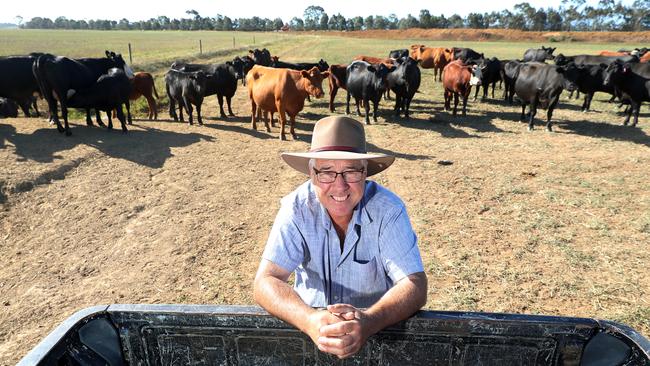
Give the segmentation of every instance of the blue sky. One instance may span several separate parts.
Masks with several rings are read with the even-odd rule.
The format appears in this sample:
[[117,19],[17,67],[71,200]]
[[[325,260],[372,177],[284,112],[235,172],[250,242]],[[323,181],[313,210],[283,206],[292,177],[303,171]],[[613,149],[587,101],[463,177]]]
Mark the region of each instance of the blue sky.
[[[189,17],[185,14],[186,10],[195,9],[203,16],[227,15],[233,18],[258,16],[264,18],[282,18],[286,23],[294,16],[302,17],[305,8],[311,5],[320,5],[329,15],[339,13],[347,18],[357,16],[396,14],[400,19],[410,13],[417,17],[420,10],[426,8],[434,15],[443,14],[448,17],[455,13],[464,16],[471,12],[486,12],[510,9],[523,0],[509,0],[489,1],[483,0],[445,1],[385,0],[361,1],[339,0],[317,1],[313,0],[263,1],[252,0],[238,1],[193,0],[177,1],[163,1],[153,4],[144,1],[124,0],[114,0],[100,4],[93,1],[63,0],[39,0],[19,1],[3,1],[0,23],[16,23],[16,15],[22,16],[25,21],[37,16],[54,19],[60,15],[72,19],[115,19],[143,20],[163,15],[173,18]],[[529,4],[536,8],[559,7],[562,0],[529,0]],[[588,4],[596,5],[598,0],[587,0]],[[631,4],[634,0],[622,0],[626,4]]]

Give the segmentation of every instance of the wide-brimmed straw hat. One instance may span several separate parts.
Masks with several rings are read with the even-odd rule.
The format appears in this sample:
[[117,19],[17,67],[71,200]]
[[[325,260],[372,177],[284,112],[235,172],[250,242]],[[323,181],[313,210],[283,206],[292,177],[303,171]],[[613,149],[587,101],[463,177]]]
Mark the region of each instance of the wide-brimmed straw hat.
[[291,167],[305,174],[310,175],[308,163],[310,159],[339,160],[368,160],[367,176],[371,176],[388,168],[394,161],[394,156],[383,154],[368,154],[366,148],[366,142],[364,128],[361,123],[351,118],[343,116],[329,116],[318,121],[315,125],[312,136],[311,149],[304,153],[282,153],[283,160]]

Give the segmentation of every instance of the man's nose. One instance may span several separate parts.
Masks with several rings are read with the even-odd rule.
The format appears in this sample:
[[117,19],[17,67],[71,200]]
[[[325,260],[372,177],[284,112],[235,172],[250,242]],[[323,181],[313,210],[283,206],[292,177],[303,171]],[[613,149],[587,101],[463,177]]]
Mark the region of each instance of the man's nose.
[[344,181],[343,174],[337,174],[337,175],[334,182],[333,183],[334,185],[339,186],[345,187],[349,185],[348,184],[345,180]]

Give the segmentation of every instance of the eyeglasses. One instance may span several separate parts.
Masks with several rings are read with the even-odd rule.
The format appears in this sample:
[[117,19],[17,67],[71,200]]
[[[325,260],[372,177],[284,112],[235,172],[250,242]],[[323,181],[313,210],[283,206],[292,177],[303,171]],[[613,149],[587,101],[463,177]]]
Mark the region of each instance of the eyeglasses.
[[329,171],[320,171],[314,168],[313,169],[319,182],[322,183],[334,183],[338,175],[341,175],[343,179],[346,183],[356,183],[362,180],[364,176],[365,169],[363,168],[359,170],[349,170],[341,172]]

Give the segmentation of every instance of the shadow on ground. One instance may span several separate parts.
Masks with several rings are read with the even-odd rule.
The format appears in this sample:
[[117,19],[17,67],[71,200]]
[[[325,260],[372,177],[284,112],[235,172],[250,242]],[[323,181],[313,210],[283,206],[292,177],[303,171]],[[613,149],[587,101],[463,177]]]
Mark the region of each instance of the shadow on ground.
[[102,128],[77,127],[72,129],[73,135],[69,137],[59,133],[55,128],[41,128],[29,134],[16,133],[15,126],[0,124],[0,148],[6,148],[7,142],[15,146],[15,153],[18,159],[29,160],[46,163],[63,158],[57,153],[72,149],[79,145],[86,145],[94,147],[109,156],[126,160],[145,166],[153,168],[161,168],[168,158],[172,156],[171,148],[187,146],[202,141],[213,141],[213,137],[197,133],[178,133],[140,126],[146,130],[131,130],[125,134],[118,130],[109,131]]

